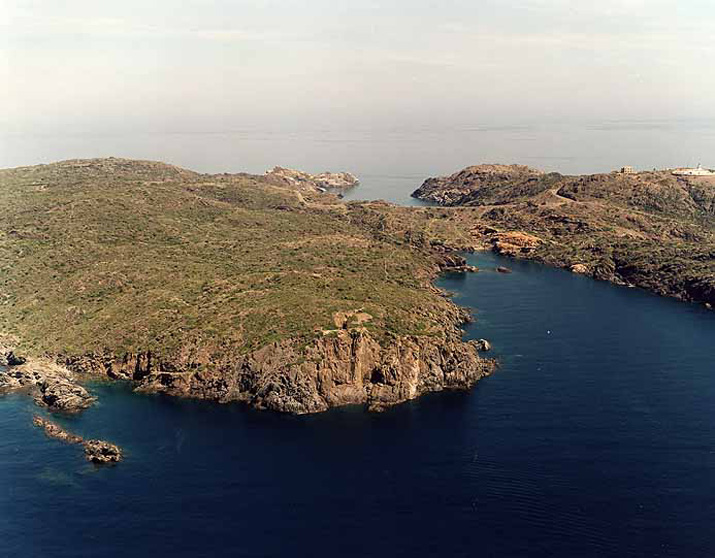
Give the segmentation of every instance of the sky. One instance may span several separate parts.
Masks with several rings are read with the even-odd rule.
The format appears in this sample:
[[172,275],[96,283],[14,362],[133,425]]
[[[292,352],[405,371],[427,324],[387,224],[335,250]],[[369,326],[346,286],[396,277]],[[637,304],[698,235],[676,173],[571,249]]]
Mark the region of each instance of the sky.
[[0,125],[5,133],[34,134],[72,132],[110,133],[134,131],[211,132],[241,129],[421,127],[532,121],[685,119],[714,118],[715,4],[712,0],[391,0],[151,0],[93,1],[77,0],[0,0]]

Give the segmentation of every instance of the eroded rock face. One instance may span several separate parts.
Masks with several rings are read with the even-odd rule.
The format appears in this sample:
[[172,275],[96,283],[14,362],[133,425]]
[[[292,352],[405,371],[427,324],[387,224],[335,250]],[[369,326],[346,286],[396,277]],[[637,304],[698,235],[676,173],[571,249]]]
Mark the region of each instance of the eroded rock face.
[[[221,402],[242,401],[255,408],[295,414],[317,413],[333,407],[351,404],[365,405],[369,410],[379,410],[417,397],[428,392],[471,387],[476,381],[494,370],[495,362],[478,357],[476,344],[462,342],[457,331],[442,340],[429,337],[400,337],[383,346],[370,336],[369,332],[359,324],[351,329],[338,329],[326,332],[306,349],[298,348],[290,342],[276,343],[246,355],[225,358],[207,365],[198,365],[189,361],[160,362],[157,358],[137,383],[137,391],[214,400]],[[110,366],[113,374],[122,376],[120,358]],[[77,363],[89,364],[89,359],[85,358]],[[112,360],[104,356],[103,362]]]

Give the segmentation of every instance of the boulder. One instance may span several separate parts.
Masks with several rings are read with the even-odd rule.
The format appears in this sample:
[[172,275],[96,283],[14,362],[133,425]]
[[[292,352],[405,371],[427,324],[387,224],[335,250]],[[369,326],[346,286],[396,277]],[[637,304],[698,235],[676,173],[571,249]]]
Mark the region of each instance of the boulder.
[[6,354],[5,359],[8,366],[18,366],[22,365],[26,363],[26,358],[16,355],[12,350]]
[[480,339],[476,341],[476,349],[482,352],[487,352],[491,350],[492,350],[492,346],[488,340],[484,339]]
[[580,264],[575,264],[570,267],[570,271],[573,273],[578,274],[588,274],[589,272],[589,268],[584,264],[582,264],[578,263]]
[[512,273],[512,270],[509,268],[502,266],[500,266],[496,268],[496,270],[497,272],[507,274]]

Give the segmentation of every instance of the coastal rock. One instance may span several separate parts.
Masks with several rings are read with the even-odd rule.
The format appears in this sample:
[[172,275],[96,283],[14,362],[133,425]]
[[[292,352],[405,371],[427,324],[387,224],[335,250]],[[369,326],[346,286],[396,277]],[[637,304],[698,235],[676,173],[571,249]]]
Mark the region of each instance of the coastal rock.
[[578,274],[588,274],[589,272],[589,267],[583,264],[575,264],[570,267],[570,271],[573,273]]
[[477,272],[478,268],[475,266],[468,265],[467,260],[462,256],[455,254],[446,254],[441,256],[438,264],[441,272]]
[[507,274],[513,273],[511,272],[513,271],[509,268],[502,266],[498,266],[497,268],[496,266],[496,271],[500,273]]
[[476,345],[477,349],[482,352],[487,352],[493,349],[491,344],[488,340],[484,339],[480,339],[476,341]]
[[120,462],[123,458],[123,453],[120,447],[114,444],[101,440],[85,440],[80,436],[74,434],[67,431],[57,424],[41,417],[36,415],[32,418],[34,426],[44,429],[45,434],[50,438],[55,439],[68,444],[81,444],[84,449],[85,458],[89,461],[96,464],[106,464]]
[[62,378],[52,377],[47,377],[38,384],[39,392],[35,399],[37,402],[46,406],[53,411],[59,411],[69,413],[75,413],[85,409],[91,406],[95,400],[87,391],[84,387]]
[[66,431],[57,424],[37,416],[33,416],[33,422],[34,426],[44,429],[46,435],[50,438],[55,439],[70,444],[79,444],[83,442],[82,437],[73,434]]
[[123,454],[121,448],[114,444],[100,440],[90,440],[83,442],[85,457],[89,461],[96,464],[104,464],[117,463],[123,459]]
[[0,389],[7,391],[23,389],[29,389],[37,403],[53,411],[72,413],[78,412],[91,406],[95,400],[84,387],[78,384],[73,374],[65,368],[49,362],[39,361],[30,361],[20,365],[16,365],[0,373]]

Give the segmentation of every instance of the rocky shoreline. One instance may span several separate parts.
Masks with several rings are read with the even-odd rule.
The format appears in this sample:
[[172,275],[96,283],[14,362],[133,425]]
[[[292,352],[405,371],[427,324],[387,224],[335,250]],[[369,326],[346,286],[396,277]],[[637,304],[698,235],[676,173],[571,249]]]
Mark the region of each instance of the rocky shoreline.
[[618,172],[579,176],[546,173],[520,165],[476,165],[448,176],[427,179],[411,196],[452,208],[447,215],[455,230],[464,231],[474,245],[485,246],[502,255],[533,260],[619,285],[639,287],[658,294],[700,304],[709,309],[715,307],[715,178],[707,176],[678,176],[667,170],[625,174]]
[[[41,360],[16,356],[14,351],[0,349],[0,395],[11,392],[25,392],[32,397],[37,405],[45,408],[48,412],[58,414],[77,414],[90,407],[97,400],[80,383],[75,374],[60,365],[45,359]],[[33,419],[34,426],[43,428],[48,437],[70,444],[81,444],[84,449],[85,459],[96,464],[114,463],[123,459],[122,449],[114,444],[101,440],[87,440],[66,431],[55,423],[36,415]]]

